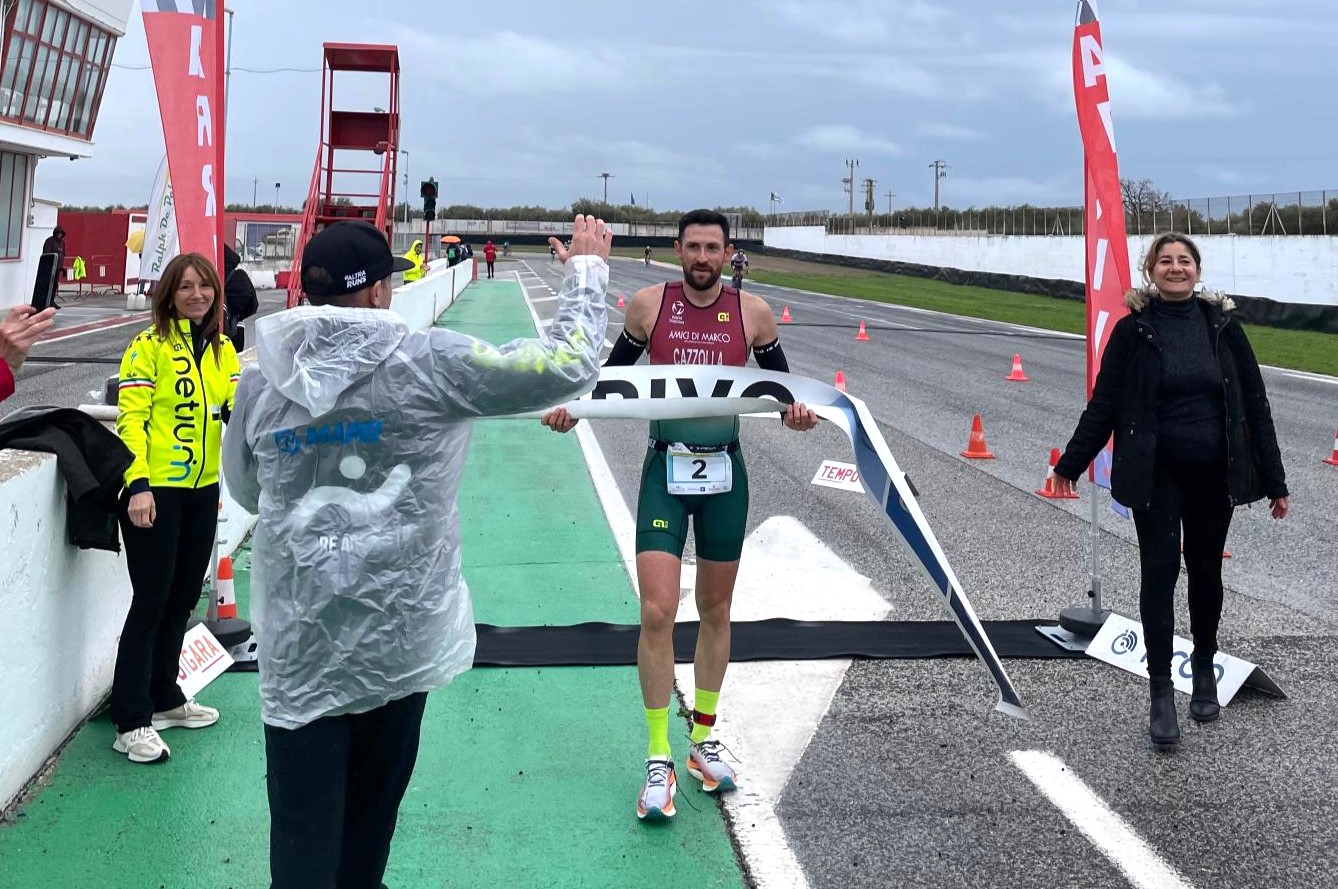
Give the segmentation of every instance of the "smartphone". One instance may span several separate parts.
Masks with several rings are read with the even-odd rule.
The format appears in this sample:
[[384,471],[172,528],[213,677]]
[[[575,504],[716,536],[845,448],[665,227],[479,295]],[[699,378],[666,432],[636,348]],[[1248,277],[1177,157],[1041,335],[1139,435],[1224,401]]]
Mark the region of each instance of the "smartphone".
[[59,272],[59,268],[57,264],[58,254],[52,253],[41,254],[38,264],[38,269],[31,302],[33,308],[39,312],[55,304]]

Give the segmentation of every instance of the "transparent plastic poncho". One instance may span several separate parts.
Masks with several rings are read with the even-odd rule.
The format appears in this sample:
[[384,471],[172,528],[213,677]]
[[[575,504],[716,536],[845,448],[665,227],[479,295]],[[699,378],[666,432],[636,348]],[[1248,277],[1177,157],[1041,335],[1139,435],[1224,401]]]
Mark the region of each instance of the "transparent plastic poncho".
[[253,540],[251,618],[256,634],[263,720],[269,725],[294,729],[324,716],[366,711],[415,692],[437,689],[471,666],[476,642],[469,591],[461,572],[461,529],[456,501],[474,418],[536,410],[577,398],[595,386],[605,330],[608,266],[601,258],[581,256],[569,260],[553,326],[543,339],[518,339],[498,347],[445,328],[411,333],[400,316],[386,310],[301,307],[269,316],[256,324],[258,363],[243,374],[223,445],[224,472],[231,496],[259,517]]

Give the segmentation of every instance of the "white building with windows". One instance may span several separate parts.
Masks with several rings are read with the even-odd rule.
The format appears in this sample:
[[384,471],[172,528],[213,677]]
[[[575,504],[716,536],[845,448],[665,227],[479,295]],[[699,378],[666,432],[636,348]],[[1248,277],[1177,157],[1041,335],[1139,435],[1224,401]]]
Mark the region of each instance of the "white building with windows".
[[0,308],[30,300],[41,246],[56,225],[57,205],[34,195],[35,168],[42,159],[77,159],[91,156],[93,133],[117,39],[124,34],[135,0],[0,0],[0,190]]

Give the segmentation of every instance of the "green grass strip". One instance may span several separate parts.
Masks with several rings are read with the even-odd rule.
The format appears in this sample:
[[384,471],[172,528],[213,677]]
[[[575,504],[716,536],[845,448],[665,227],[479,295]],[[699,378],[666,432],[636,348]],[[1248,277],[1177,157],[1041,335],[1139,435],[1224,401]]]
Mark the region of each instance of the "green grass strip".
[[[874,272],[850,275],[795,274],[750,270],[749,278],[760,283],[948,313],[1078,334],[1085,333],[1085,308],[1082,303],[1071,300],[954,284],[928,279]],[[1338,336],[1325,333],[1243,325],[1261,364],[1338,376]]]

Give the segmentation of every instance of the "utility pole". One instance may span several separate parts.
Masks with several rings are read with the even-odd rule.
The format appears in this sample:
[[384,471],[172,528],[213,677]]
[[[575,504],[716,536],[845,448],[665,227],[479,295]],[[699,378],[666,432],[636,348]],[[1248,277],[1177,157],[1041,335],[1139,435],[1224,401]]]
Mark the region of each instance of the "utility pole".
[[252,206],[253,210],[257,205],[258,189],[258,177],[253,178],[253,197]]
[[605,172],[600,174],[604,181],[604,193],[603,202],[606,206],[608,203],[608,181],[612,176],[612,174]]
[[934,207],[936,211],[940,208],[939,187],[939,182],[946,177],[946,172],[949,166],[942,160],[936,160],[928,166],[934,170]]
[[893,211],[893,205],[892,200],[896,194],[890,189],[885,194],[888,200],[888,209],[887,211],[890,218]]
[[872,217],[875,210],[875,197],[874,189],[876,185],[876,180],[871,178],[865,178],[863,182],[865,189],[865,197],[864,206],[871,225],[872,225]]
[[275,182],[275,193],[274,212],[277,213],[279,208],[279,192],[281,185],[279,182]]
[[842,180],[848,197],[848,215],[853,218],[854,212],[854,191],[856,179],[856,174],[859,164],[858,159],[847,159],[845,162],[848,169],[849,175]]

